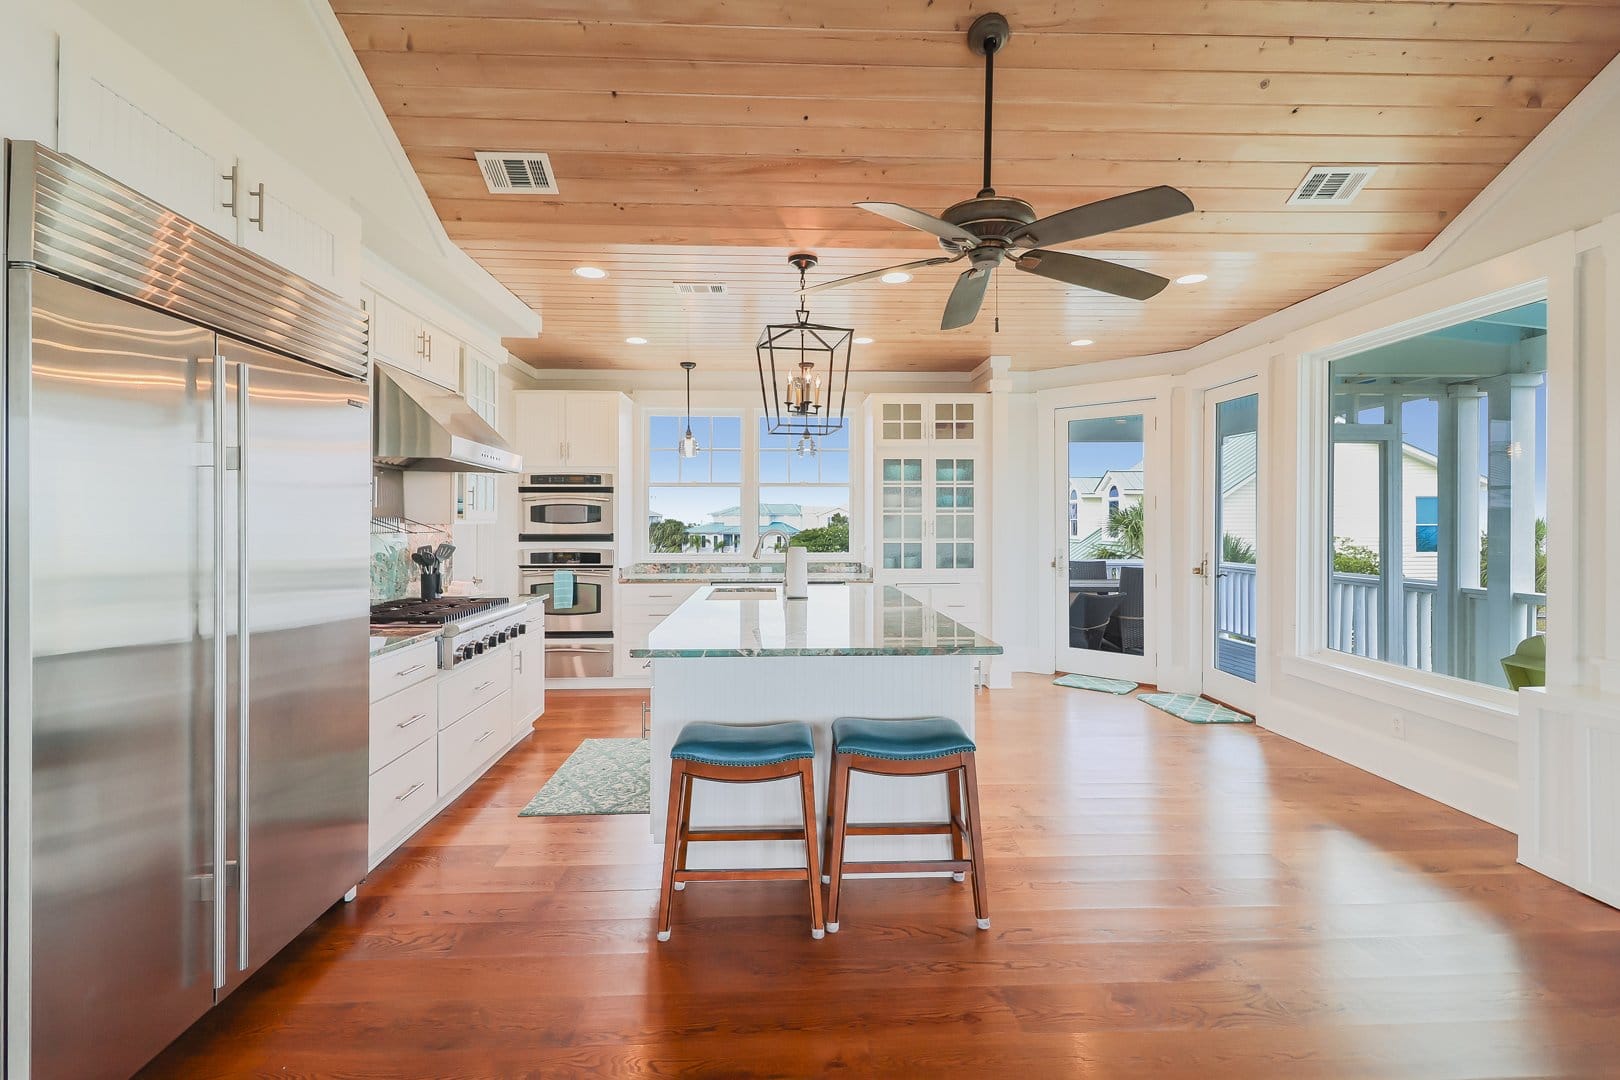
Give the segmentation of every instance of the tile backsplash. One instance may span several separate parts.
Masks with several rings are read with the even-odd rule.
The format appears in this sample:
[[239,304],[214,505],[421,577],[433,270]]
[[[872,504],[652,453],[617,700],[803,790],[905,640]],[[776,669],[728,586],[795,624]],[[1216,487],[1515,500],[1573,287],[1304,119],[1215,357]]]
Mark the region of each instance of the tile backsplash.
[[[412,551],[423,545],[435,546],[450,539],[448,527],[434,527],[426,529],[412,524],[408,530],[403,523],[392,523],[385,519],[374,519],[371,532],[370,597],[372,603],[420,595],[420,568],[410,558]],[[443,570],[446,582],[453,578],[453,557]]]

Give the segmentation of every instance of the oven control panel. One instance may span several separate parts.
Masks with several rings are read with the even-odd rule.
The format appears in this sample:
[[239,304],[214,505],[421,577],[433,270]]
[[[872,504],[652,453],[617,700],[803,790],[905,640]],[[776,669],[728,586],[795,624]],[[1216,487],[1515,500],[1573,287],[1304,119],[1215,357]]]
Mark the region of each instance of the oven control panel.
[[488,622],[442,638],[440,644],[440,668],[448,669],[475,659],[527,633],[528,628],[520,613],[513,617]]

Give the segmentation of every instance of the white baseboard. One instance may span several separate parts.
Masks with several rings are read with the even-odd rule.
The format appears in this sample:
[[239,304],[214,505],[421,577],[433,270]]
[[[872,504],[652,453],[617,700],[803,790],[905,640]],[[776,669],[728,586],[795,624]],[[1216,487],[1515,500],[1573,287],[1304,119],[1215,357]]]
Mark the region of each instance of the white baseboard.
[[1294,702],[1267,701],[1258,711],[1257,723],[1264,728],[1506,830],[1517,833],[1518,785],[1515,779],[1503,777],[1441,755],[1409,741],[1394,739],[1307,709]]

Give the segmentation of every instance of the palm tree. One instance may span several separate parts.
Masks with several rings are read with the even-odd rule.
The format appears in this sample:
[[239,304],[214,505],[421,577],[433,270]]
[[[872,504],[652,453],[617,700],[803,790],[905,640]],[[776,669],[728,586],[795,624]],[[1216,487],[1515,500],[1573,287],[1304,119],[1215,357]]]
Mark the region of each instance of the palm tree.
[[1097,555],[1106,559],[1141,559],[1145,550],[1145,510],[1142,503],[1138,502],[1133,504],[1116,508],[1110,511],[1108,522],[1108,537],[1097,547]]

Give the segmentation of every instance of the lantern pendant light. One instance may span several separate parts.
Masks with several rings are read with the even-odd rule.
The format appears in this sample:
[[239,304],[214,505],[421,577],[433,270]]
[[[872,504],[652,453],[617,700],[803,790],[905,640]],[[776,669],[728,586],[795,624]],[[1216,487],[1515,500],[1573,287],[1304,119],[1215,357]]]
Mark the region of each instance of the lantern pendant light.
[[696,457],[701,450],[693,434],[690,421],[691,417],[691,373],[696,365],[694,361],[683,361],[680,366],[686,371],[686,401],[685,432],[679,443],[679,452],[681,457],[689,459]]
[[844,414],[853,330],[811,323],[803,300],[806,272],[817,264],[817,256],[806,252],[790,254],[788,262],[799,271],[801,299],[795,322],[767,325],[755,346],[768,433],[800,437],[796,448],[802,457],[816,453],[815,439],[841,430],[845,424]]

